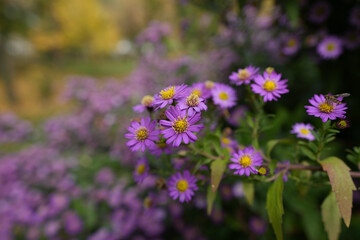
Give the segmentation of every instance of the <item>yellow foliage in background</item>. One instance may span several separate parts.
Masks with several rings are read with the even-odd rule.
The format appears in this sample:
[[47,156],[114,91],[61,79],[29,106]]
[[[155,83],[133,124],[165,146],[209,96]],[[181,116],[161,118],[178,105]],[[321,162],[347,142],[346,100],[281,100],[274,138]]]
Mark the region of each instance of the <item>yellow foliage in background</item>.
[[106,8],[97,0],[51,0],[53,1],[49,10],[50,12],[46,18],[42,20],[38,26],[32,31],[30,36],[36,48],[41,51],[68,50],[74,50],[86,55],[99,55],[108,54],[114,49],[116,44],[119,39],[119,31],[113,16],[109,14]]

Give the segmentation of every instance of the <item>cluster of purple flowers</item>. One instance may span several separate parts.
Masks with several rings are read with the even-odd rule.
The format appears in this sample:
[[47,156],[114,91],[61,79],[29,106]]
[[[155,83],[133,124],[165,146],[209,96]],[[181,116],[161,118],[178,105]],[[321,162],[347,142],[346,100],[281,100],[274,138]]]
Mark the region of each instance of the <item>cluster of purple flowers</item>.
[[25,140],[29,138],[33,130],[31,125],[29,122],[18,119],[14,114],[1,114],[0,117],[0,144],[3,143],[7,143],[20,142]]
[[259,74],[259,68],[256,68],[250,65],[250,66],[232,73],[229,78],[231,82],[237,85],[249,85],[253,81],[255,82],[251,84],[252,91],[262,96],[264,101],[265,102],[274,100],[277,101],[281,94],[284,94],[290,92],[287,88],[287,80],[281,80],[281,74],[276,73],[273,68],[267,68],[263,74]]
[[[76,174],[77,171],[81,171],[81,166],[77,164],[78,160],[74,158],[62,158],[57,150],[53,148],[38,146],[33,146],[18,153],[2,156],[0,160],[0,239],[14,239],[21,236],[26,239],[68,239],[84,237],[84,227],[89,224],[90,213],[93,217],[92,232],[85,236],[89,239],[129,239],[129,237],[139,237],[154,238],[162,233],[166,216],[165,210],[158,205],[166,202],[167,196],[162,193],[152,197],[152,204],[145,204],[141,197],[144,193],[144,189],[129,187],[126,179],[118,179],[112,169],[105,167],[100,168],[94,175],[92,180],[87,187],[82,186]],[[150,183],[147,189],[155,185]],[[105,204],[108,210],[101,208]]]

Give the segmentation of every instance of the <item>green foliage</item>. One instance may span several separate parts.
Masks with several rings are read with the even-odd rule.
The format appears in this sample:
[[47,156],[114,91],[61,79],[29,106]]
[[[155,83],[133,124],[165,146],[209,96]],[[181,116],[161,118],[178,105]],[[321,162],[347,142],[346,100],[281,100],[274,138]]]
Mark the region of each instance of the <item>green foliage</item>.
[[348,149],[347,148],[347,152],[350,153],[346,155],[348,156],[346,156],[348,160],[357,166],[358,169],[360,165],[360,147],[354,147],[352,150]]
[[342,217],[347,227],[349,227],[351,219],[352,202],[353,196],[353,191],[356,190],[355,186],[350,175],[350,169],[345,164],[342,160],[336,157],[330,157],[320,162],[323,168],[328,174],[332,188],[332,190],[335,194],[336,200],[338,204],[340,211]]
[[207,192],[207,214],[210,216],[212,212],[213,207],[217,192],[213,192],[211,186],[209,185]]
[[340,233],[341,227],[341,217],[338,206],[336,202],[336,200],[334,192],[330,192],[330,193],[326,198],[321,206],[322,215],[322,219],[324,223],[325,228],[328,234],[329,240],[337,240]]
[[255,194],[255,190],[254,183],[250,182],[243,182],[243,188],[245,197],[247,201],[250,206],[253,205]]
[[283,188],[284,190],[283,174],[280,174],[275,181],[268,190],[266,202],[266,208],[268,213],[269,219],[272,225],[275,232],[275,234],[278,240],[282,240],[283,238],[282,223],[282,215],[284,214],[283,201]]
[[212,192],[216,192],[217,190],[223,175],[227,166],[227,161],[225,160],[220,159],[212,162],[210,167],[211,169],[211,188]]

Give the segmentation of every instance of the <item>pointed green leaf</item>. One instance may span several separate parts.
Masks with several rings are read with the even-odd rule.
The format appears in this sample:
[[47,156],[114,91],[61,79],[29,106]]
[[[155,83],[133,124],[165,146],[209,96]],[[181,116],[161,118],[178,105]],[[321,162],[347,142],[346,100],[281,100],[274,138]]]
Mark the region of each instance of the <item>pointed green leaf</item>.
[[353,191],[356,190],[355,186],[350,175],[350,170],[348,166],[340,159],[336,157],[330,157],[320,162],[323,168],[328,174],[332,188],[332,191],[335,192],[336,201],[337,201],[341,215],[347,227],[349,227],[351,219],[352,203],[353,195]]
[[283,203],[283,190],[284,186],[283,179],[283,174],[280,174],[275,181],[270,187],[267,194],[266,208],[268,213],[269,219],[273,227],[276,236],[278,240],[282,240],[283,238],[282,227],[282,215],[284,214]]
[[326,233],[327,231],[328,235],[329,240],[337,240],[340,233],[341,227],[341,217],[340,213],[336,200],[334,192],[330,192],[330,193],[326,198],[321,206],[322,220],[324,222]]
[[207,192],[207,214],[210,216],[213,208],[214,200],[215,202],[216,192],[213,192],[211,186],[209,186]]
[[245,197],[249,205],[252,205],[254,201],[254,196],[255,192],[254,185],[252,182],[243,182],[243,189]]
[[226,168],[226,161],[224,160],[220,160],[220,159],[212,162],[210,167],[211,169],[211,190],[214,192],[216,192],[222,178],[224,172]]
[[269,217],[269,219],[274,229],[276,237],[278,240],[282,240],[283,239],[282,228],[282,215],[284,215],[283,198],[284,183],[283,180],[283,174],[280,174],[275,181],[270,187],[267,194],[266,199],[266,207]]
[[301,152],[309,158],[313,160],[317,159],[316,158],[315,154],[308,148],[305,146],[300,146],[300,148]]

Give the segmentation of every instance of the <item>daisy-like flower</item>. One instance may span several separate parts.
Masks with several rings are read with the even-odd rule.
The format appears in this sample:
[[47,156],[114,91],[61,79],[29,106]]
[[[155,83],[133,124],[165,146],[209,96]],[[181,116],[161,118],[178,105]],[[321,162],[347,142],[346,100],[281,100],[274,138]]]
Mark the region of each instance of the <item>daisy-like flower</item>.
[[210,91],[212,87],[211,86],[211,85],[215,85],[212,82],[207,84],[210,85],[210,86],[207,87],[211,87],[209,89],[207,88],[205,83],[194,83],[191,87],[191,93],[197,95],[198,95],[199,98],[208,99],[211,95],[211,91]]
[[325,59],[334,59],[340,56],[342,52],[342,41],[338,38],[333,36],[329,36],[325,38],[318,44],[317,49],[317,51],[320,56]]
[[191,175],[189,171],[185,170],[182,175],[180,172],[179,172],[170,177],[170,178],[168,182],[168,187],[170,198],[171,196],[173,200],[179,199],[180,202],[189,202],[194,194],[194,191],[198,190],[198,188],[196,184],[197,180],[195,177]]
[[360,43],[360,33],[357,31],[348,31],[343,38],[343,42],[345,47],[349,49],[354,49],[358,47],[359,47]]
[[147,162],[146,158],[143,158],[139,159],[135,167],[135,169],[133,173],[133,177],[135,181],[135,182],[140,183],[148,176],[149,168],[148,162]]
[[325,1],[321,1],[316,3],[311,7],[309,15],[309,20],[315,23],[319,23],[318,24],[323,22],[327,19],[330,14],[331,8],[329,4]]
[[[320,117],[321,118],[323,122],[326,122],[329,118],[330,120],[334,120],[337,118],[344,118],[346,113],[345,111],[348,107],[345,107],[346,103],[341,103],[339,104],[332,101],[326,100],[325,96],[321,94],[317,96],[315,93],[314,97],[309,100],[310,105],[312,106],[304,106],[307,110],[308,115],[312,115],[316,117]],[[338,100],[340,99],[339,97]]]
[[351,11],[349,18],[350,23],[359,28],[360,26],[360,6],[355,6],[357,7],[354,7]]
[[284,38],[284,45],[282,49],[283,54],[289,56],[293,55],[299,50],[300,46],[300,42],[299,37],[295,36],[288,36]]
[[185,96],[183,95],[186,94],[187,86],[188,85],[181,84],[183,85],[171,86],[170,86],[162,90],[161,90],[159,94],[155,96],[154,102],[153,103],[155,107],[156,105],[156,109],[160,108],[164,108],[165,106],[170,105],[175,101],[173,100],[177,100]]
[[160,130],[155,130],[156,124],[156,120],[155,120],[151,122],[151,120],[148,116],[147,118],[143,118],[139,121],[141,122],[135,121],[133,121],[128,129],[131,132],[126,134],[125,135],[126,138],[130,139],[127,143],[126,145],[130,148],[131,151],[136,151],[140,149],[143,153],[143,150],[144,152],[146,147],[151,148],[155,145],[154,141],[158,141],[159,139],[158,134],[159,136]]
[[234,89],[229,86],[225,84],[224,84],[219,83],[215,85],[215,87],[211,90],[213,102],[221,108],[230,108],[236,105],[237,98],[236,97],[236,93]]
[[141,113],[147,109],[151,108],[153,107],[153,103],[154,99],[153,96],[149,95],[147,95],[142,98],[141,104],[134,106],[133,109],[136,113],[137,112]]
[[278,74],[274,71],[265,71],[263,75],[257,75],[254,80],[256,82],[253,84],[251,84],[252,91],[255,93],[259,94],[264,97],[264,102],[275,100],[276,102],[280,95],[280,94],[284,94],[290,92],[287,88],[287,80],[280,80],[281,78],[281,74]]
[[156,155],[154,156],[160,157],[162,153],[169,154],[173,153],[172,152],[172,146],[168,145],[164,139],[162,139],[157,143],[156,143],[154,147],[150,149],[149,149],[151,154]]
[[201,98],[197,95],[193,93],[190,94],[190,95],[185,98],[182,99],[178,104],[178,105],[182,111],[186,111],[189,117],[193,116],[194,114],[199,113],[203,110],[207,111],[207,107],[204,102],[204,99]]
[[256,74],[258,73],[259,69],[260,68],[256,68],[251,65],[249,65],[249,66],[243,69],[238,69],[238,71],[237,72],[233,72],[229,77],[230,82],[236,85],[249,84],[251,80],[253,80]]
[[270,169],[266,167],[260,167],[258,170],[258,174],[261,175],[265,176],[269,175],[270,171]]
[[201,119],[201,113],[196,113],[190,117],[185,114],[187,113],[181,110],[178,105],[176,106],[171,106],[165,113],[167,117],[170,121],[166,120],[160,120],[160,125],[166,128],[160,132],[165,135],[163,137],[167,139],[166,144],[173,143],[173,146],[176,147],[180,146],[181,142],[187,144],[190,142],[195,142],[197,139],[196,135],[192,132],[199,132],[204,126],[199,124],[197,125],[193,125]]
[[235,170],[234,174],[250,176],[250,173],[257,174],[258,172],[255,167],[257,166],[261,166],[263,161],[261,154],[258,152],[252,147],[247,147],[242,150],[240,150],[236,153],[235,151],[232,155],[232,158],[230,159],[233,163],[232,162],[229,166],[230,169],[235,169]]
[[344,129],[350,127],[350,121],[345,118],[341,119],[336,123],[337,128],[342,129]]
[[315,128],[310,124],[301,123],[298,123],[294,124],[290,133],[296,134],[298,138],[302,138],[307,139],[310,141],[313,141],[315,138],[311,132],[310,130],[312,130]]

